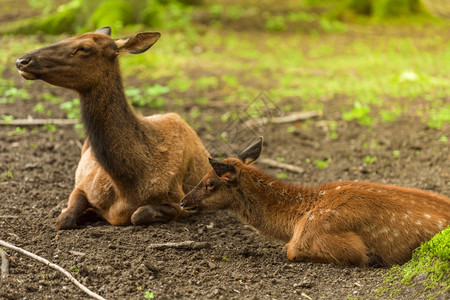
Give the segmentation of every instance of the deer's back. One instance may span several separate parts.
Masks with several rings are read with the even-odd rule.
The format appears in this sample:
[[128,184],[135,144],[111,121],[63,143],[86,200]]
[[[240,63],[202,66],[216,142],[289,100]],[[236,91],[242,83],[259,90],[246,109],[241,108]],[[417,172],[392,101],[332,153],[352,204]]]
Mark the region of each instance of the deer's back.
[[319,197],[314,208],[307,214],[308,218],[320,217],[321,225],[325,230],[333,232],[355,232],[361,236],[370,251],[383,258],[387,264],[403,262],[410,258],[412,250],[450,224],[450,199],[442,195],[417,189],[365,182],[337,182],[320,186]]

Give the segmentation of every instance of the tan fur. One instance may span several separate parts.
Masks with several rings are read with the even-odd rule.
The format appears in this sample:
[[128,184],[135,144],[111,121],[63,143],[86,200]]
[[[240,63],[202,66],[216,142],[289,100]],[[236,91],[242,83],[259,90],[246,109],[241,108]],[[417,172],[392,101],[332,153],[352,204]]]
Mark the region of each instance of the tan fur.
[[231,208],[245,223],[254,227],[262,234],[286,242],[288,259],[295,261],[305,261],[363,266],[374,265],[384,266],[403,263],[410,259],[414,249],[450,224],[450,198],[435,193],[412,188],[366,182],[334,182],[314,187],[288,185],[271,177],[254,167],[246,164],[244,159],[227,158],[223,162],[222,172],[217,166],[206,174],[202,180],[182,201],[182,207],[187,210],[214,210]]
[[196,133],[175,113],[145,117],[141,117],[135,114],[126,101],[117,56],[122,53],[141,53],[151,47],[159,37],[159,33],[141,33],[131,37],[118,40],[111,39],[108,28],[103,28],[97,32],[79,35],[29,53],[18,59],[16,63],[20,73],[27,79],[41,79],[51,84],[76,90],[80,96],[81,110],[87,138],[83,146],[81,158],[76,173],[75,187],[69,198],[68,206],[57,219],[57,228],[62,229],[75,228],[78,218],[87,210],[93,210],[113,225],[146,224],[158,221],[166,221],[178,217],[181,212],[179,204],[185,193],[192,188],[209,168],[207,161],[208,154]]

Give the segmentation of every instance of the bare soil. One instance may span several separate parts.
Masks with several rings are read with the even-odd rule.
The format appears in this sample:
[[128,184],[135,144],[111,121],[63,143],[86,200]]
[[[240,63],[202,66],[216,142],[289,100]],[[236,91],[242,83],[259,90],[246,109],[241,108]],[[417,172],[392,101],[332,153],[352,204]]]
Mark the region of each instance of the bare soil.
[[[381,268],[354,268],[312,263],[291,263],[286,257],[282,243],[266,239],[241,223],[232,212],[205,213],[163,224],[141,227],[114,227],[101,220],[90,219],[88,223],[76,230],[56,231],[55,221],[74,185],[74,174],[80,154],[79,144],[83,141],[71,126],[59,127],[56,132],[51,132],[42,127],[28,128],[26,133],[12,134],[15,128],[2,126],[0,130],[0,238],[48,259],[70,271],[80,281],[92,290],[108,299],[143,299],[146,291],[152,291],[156,299],[316,299],[375,298],[388,270]],[[441,131],[430,129],[418,118],[406,115],[394,122],[376,124],[370,128],[354,122],[340,121],[340,101],[338,97],[326,106],[322,116],[302,123],[269,124],[252,127],[243,123],[257,124],[258,119],[246,117],[246,107],[234,107],[243,113],[240,120],[224,122],[215,121],[210,124],[198,124],[197,131],[212,155],[232,155],[259,134],[265,137],[264,157],[271,158],[284,157],[284,162],[305,168],[303,175],[259,165],[262,169],[274,176],[282,172],[289,176],[282,180],[309,185],[335,180],[366,180],[415,187],[450,195],[450,146],[438,140],[443,134],[450,137],[450,129],[448,125]],[[0,299],[79,299],[88,297],[57,271],[13,251],[5,249],[10,257],[10,276],[1,280]],[[13,114],[17,119],[29,115],[40,117],[31,110],[37,103],[36,95],[49,91],[70,100],[75,94],[36,81],[29,89],[32,95],[31,100],[0,105],[0,115]],[[150,244],[182,241],[208,242],[212,247],[199,249],[149,249]],[[430,293],[418,285],[395,295],[397,299],[424,298]],[[262,116],[279,114],[280,110],[265,95],[255,95],[255,100],[268,105]],[[201,111],[216,120],[231,107],[224,106],[210,107],[206,105]],[[326,120],[337,120],[337,139],[328,138]],[[194,104],[188,99],[184,107],[170,106],[170,110],[184,114]],[[328,168],[318,168],[312,160],[321,160],[331,157]],[[5,72],[4,76],[16,80],[18,86],[25,84],[14,72]],[[364,163],[363,158],[368,155],[378,158],[374,163]],[[219,142],[218,134],[226,131],[227,143]],[[56,109],[54,117],[65,116]],[[296,126],[295,132],[288,132],[289,126]],[[399,151],[399,157],[394,159],[393,150]],[[46,103],[48,109],[57,105]],[[450,295],[440,295],[441,300]],[[298,110],[303,109],[292,103]]]

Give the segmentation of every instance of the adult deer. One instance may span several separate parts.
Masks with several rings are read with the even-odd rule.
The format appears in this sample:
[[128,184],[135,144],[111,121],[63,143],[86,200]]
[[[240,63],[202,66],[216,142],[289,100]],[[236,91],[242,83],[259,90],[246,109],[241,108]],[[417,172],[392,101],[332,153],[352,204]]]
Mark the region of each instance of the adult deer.
[[262,234],[287,242],[287,257],[294,261],[305,261],[362,266],[375,265],[384,266],[403,263],[410,259],[414,249],[450,224],[450,199],[442,195],[417,189],[366,182],[334,182],[314,187],[289,185],[272,178],[250,164],[259,157],[262,147],[262,137],[238,154],[238,158],[228,158],[221,162],[210,159],[212,168],[195,188],[185,196],[181,203],[185,211],[231,209],[246,223],[254,227]]
[[160,33],[154,32],[139,33],[133,36],[115,40],[110,37],[111,31],[110,27],[103,27],[92,33],[81,34],[26,54],[15,61],[20,74],[26,79],[32,80],[40,79],[50,84],[71,89],[78,92],[80,99],[82,119],[87,137],[82,150],[82,154],[76,173],[75,188],[70,195],[67,208],[62,211],[57,220],[57,228],[62,229],[76,228],[79,217],[87,210],[93,210],[112,225],[147,224],[158,221],[167,221],[179,216],[182,211],[179,204],[185,193],[200,180],[202,175],[210,168],[207,162],[208,154],[196,133],[178,115],[173,113],[143,117],[136,115],[126,100],[117,56],[124,53],[138,54],[147,50],[160,38]]

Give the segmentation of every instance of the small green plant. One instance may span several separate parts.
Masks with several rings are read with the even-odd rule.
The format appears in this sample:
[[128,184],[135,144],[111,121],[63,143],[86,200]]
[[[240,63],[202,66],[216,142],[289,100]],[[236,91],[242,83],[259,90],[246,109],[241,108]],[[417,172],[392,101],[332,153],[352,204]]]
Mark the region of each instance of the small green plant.
[[356,120],[360,123],[360,124],[369,126],[371,125],[373,121],[371,117],[369,116],[370,110],[370,106],[369,106],[358,101],[353,102],[353,109],[349,111],[343,113],[342,118],[347,121]]
[[368,155],[363,158],[363,162],[366,163],[371,164],[377,161],[377,157],[376,156],[372,156]]
[[144,297],[144,298],[149,299],[154,299],[155,297],[154,293],[151,291],[149,290],[145,292]]
[[222,75],[221,79],[228,87],[232,88],[236,88],[238,86],[239,82],[239,78],[233,75],[224,74],[226,75]]
[[11,123],[8,121],[12,121],[14,118],[14,116],[10,115],[2,115],[1,119],[3,120],[2,123],[6,124]]
[[316,167],[320,169],[323,169],[328,168],[331,161],[331,158],[329,157],[323,160],[314,160],[313,162]]
[[231,259],[225,256],[223,258],[222,256],[222,261],[227,262],[231,262]]
[[6,173],[6,177],[10,179],[13,179],[14,178],[13,173],[14,169],[15,168],[11,167],[10,168]]
[[444,143],[448,141],[448,139],[445,135],[441,135],[443,136],[440,136],[439,141]]
[[288,177],[288,174],[286,173],[281,172],[276,174],[277,178],[283,179]]
[[391,122],[396,121],[398,117],[402,114],[402,109],[398,106],[397,106],[390,110],[381,110],[380,113],[381,118],[383,122]]
[[44,127],[45,130],[49,132],[56,132],[57,128],[54,124],[45,124]]
[[54,94],[48,92],[44,93],[39,97],[54,104],[57,104],[62,102],[63,100],[63,98],[54,95]]
[[293,133],[296,132],[296,126],[289,126],[287,129],[287,130],[289,133]]
[[72,268],[72,272],[79,272],[80,271],[78,267],[76,265]]
[[28,92],[24,89],[19,89],[14,86],[10,86],[12,87],[7,88],[2,94],[0,98],[0,104],[9,103],[13,103],[17,100],[25,100],[30,99],[30,96]]
[[400,151],[398,150],[393,150],[393,158],[396,159],[400,157]]
[[27,133],[27,130],[24,128],[20,127],[16,127],[14,130],[10,131],[8,131],[8,136],[12,136],[14,135]]
[[438,108],[433,108],[429,109],[428,113],[429,115],[428,119],[427,124],[430,128],[432,128],[440,130],[443,128],[443,124],[446,123],[450,123],[450,105],[448,105]]
[[81,119],[81,114],[79,104],[80,104],[79,99],[75,98],[75,99],[60,104],[60,109],[64,111],[69,119]]
[[42,103],[38,103],[38,105],[37,103],[33,109],[33,112],[42,113],[46,112],[45,111],[45,107]]
[[139,88],[131,87],[126,89],[125,93],[129,100],[130,99],[132,105],[140,107],[147,106],[155,108],[161,108],[165,104],[164,98],[160,97],[160,96],[170,92],[171,88],[168,86],[163,86],[159,84],[154,84],[156,85],[145,87]]

